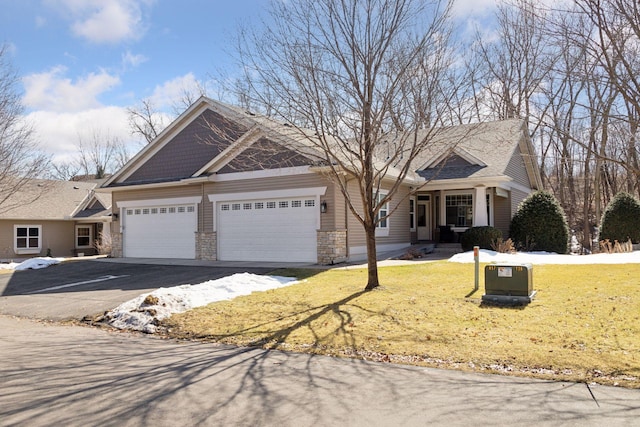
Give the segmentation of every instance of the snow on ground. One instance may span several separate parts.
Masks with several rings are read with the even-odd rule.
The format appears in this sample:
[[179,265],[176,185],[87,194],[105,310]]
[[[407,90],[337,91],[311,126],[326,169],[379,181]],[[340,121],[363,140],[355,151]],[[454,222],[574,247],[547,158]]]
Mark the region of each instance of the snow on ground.
[[[271,276],[262,276],[246,273],[241,273],[195,285],[188,284],[169,288],[160,288],[150,293],[143,294],[134,299],[124,303],[106,314],[104,320],[112,326],[121,329],[129,329],[152,333],[156,331],[159,321],[177,313],[218,301],[227,300],[256,291],[262,291],[287,286],[297,282],[294,278]],[[640,252],[615,254],[577,255],[561,255],[544,252],[505,254],[487,250],[480,250],[480,262],[547,264],[611,264],[640,263]],[[473,263],[473,251],[454,255],[448,262]]]
[[107,313],[104,320],[112,326],[121,329],[131,329],[151,333],[155,333],[159,321],[170,316],[175,313],[179,313],[217,301],[227,300],[257,291],[263,291],[287,286],[297,282],[295,278],[276,276],[263,276],[247,273],[240,273],[194,285],[187,284],[168,288],[160,288],[150,293],[143,294],[132,300],[126,302]]
[[[519,252],[514,254],[500,253],[493,251],[481,249],[479,252],[479,261],[483,263],[530,263],[534,265],[551,264],[617,264],[640,263],[640,251],[636,251],[627,253],[617,253],[609,254],[603,253],[587,255],[560,255],[555,253],[543,252]],[[462,263],[474,263],[473,251],[453,255],[448,261]]]
[[19,263],[14,262],[6,263],[0,263],[0,269],[20,271],[20,270],[35,269],[39,269],[48,267],[52,265],[58,264],[65,260],[62,258],[39,257],[28,259]]

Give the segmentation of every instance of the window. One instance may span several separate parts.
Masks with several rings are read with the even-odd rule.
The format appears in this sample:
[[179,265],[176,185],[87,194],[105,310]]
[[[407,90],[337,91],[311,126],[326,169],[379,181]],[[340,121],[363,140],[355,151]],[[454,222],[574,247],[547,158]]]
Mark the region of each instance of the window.
[[416,229],[415,214],[415,199],[411,198],[409,200],[409,218],[410,230],[413,231]]
[[185,213],[186,211],[186,207],[182,206],[181,206],[177,208],[178,213]]
[[16,225],[14,228],[14,252],[17,254],[33,254],[41,252],[41,239],[42,229],[40,225]]
[[86,248],[91,247],[92,237],[92,227],[89,225],[76,225],[76,248]]
[[291,203],[291,207],[295,207],[294,208],[298,207],[302,207],[302,201],[300,200],[293,200]]
[[230,209],[230,205],[228,204],[222,204],[221,206],[221,210],[224,211],[228,211]]
[[315,205],[315,200],[311,200],[313,199],[309,200],[305,200],[305,207],[314,207]]
[[455,227],[472,227],[473,223],[472,198],[472,194],[459,194],[455,195],[446,195],[445,201],[446,207],[446,223]]
[[243,209],[246,210],[251,210],[252,208],[252,203],[244,203],[243,205]]
[[[388,236],[389,230],[389,218],[385,218],[389,213],[389,206],[388,202],[382,205],[379,210],[377,218],[381,220],[376,224],[376,236]],[[385,196],[386,198],[387,193],[379,192],[377,200],[378,204]]]
[[281,208],[288,208],[289,206],[289,202],[287,201],[281,201],[278,203],[278,207]]
[[267,202],[267,209],[274,209],[276,207],[276,203],[273,201],[269,201],[271,202]]
[[255,209],[263,209],[264,207],[264,202],[255,202],[255,206],[254,204]]

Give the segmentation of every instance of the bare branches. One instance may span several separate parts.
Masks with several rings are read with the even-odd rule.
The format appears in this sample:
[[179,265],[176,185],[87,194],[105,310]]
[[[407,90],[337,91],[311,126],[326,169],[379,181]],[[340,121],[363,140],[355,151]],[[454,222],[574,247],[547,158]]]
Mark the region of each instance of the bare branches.
[[5,46],[0,46],[0,209],[4,210],[8,206],[3,206],[12,194],[20,190],[30,179],[40,177],[45,171],[49,160],[40,153],[36,144],[31,126],[24,122],[23,110],[18,89],[19,79],[8,60],[8,54]]
[[[450,41],[449,5],[443,1],[387,0],[303,0],[292,2],[273,2],[269,24],[262,33],[243,29],[238,36],[238,55],[245,74],[241,81],[244,104],[260,106],[260,111],[290,123],[302,145],[315,150],[329,177],[339,186],[351,211],[366,230],[370,266],[369,287],[378,286],[375,268],[375,228],[378,223],[387,219],[379,214],[411,170],[411,162],[433,136],[429,130],[444,122],[443,108],[454,96],[455,88],[449,73],[453,62]],[[345,182],[356,183],[355,190]]]

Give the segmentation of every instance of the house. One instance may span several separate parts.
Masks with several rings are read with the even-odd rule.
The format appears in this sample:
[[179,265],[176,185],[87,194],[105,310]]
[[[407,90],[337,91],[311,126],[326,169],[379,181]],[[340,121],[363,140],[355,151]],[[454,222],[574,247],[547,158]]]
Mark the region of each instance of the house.
[[83,254],[90,255],[97,253],[93,243],[100,237],[102,232],[109,232],[110,210],[111,201],[109,195],[94,193],[98,182],[79,182],[33,179],[22,186],[20,190],[8,196],[0,205],[0,259],[8,260],[38,256],[50,256],[65,257]]
[[[112,227],[113,256],[198,259],[207,260],[315,262],[325,264],[366,257],[365,231],[349,210],[338,187],[326,176],[311,152],[299,147],[288,125],[203,97],[189,108],[106,182],[99,191],[111,193],[114,212]],[[514,120],[464,127],[444,129],[437,135],[439,150],[421,155],[414,176],[408,179],[382,213],[395,212],[377,228],[377,249],[383,251],[404,248],[414,242],[445,237],[451,239],[473,225],[495,225],[504,231],[519,202],[532,190],[540,188],[540,180],[533,150],[523,122]]]

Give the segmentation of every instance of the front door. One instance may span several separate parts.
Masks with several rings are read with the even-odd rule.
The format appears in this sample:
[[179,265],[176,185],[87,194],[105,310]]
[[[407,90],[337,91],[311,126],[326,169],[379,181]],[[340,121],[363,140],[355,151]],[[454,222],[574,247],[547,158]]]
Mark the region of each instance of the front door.
[[417,207],[417,237],[419,241],[432,240],[432,230],[430,214],[431,209],[430,196],[428,195],[424,195],[422,196],[418,196]]

